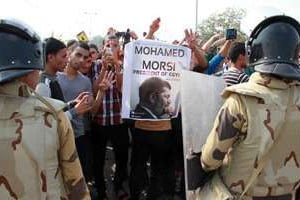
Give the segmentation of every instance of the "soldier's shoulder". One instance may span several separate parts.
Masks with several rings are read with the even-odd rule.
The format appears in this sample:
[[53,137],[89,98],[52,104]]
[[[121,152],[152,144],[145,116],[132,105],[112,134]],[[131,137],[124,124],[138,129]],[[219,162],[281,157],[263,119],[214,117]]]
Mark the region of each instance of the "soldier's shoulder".
[[56,112],[61,111],[65,108],[66,104],[67,103],[62,102],[62,101],[47,97],[43,97],[43,100],[42,101],[40,100],[37,101],[36,106],[37,108],[41,108],[43,111],[44,109],[53,111],[53,108]]
[[245,83],[238,84],[225,88],[224,91],[222,93],[222,97],[224,98],[228,98],[230,95],[235,94],[244,96],[260,98],[265,99],[266,97],[266,96],[263,90],[259,85],[251,83],[252,82],[247,82]]

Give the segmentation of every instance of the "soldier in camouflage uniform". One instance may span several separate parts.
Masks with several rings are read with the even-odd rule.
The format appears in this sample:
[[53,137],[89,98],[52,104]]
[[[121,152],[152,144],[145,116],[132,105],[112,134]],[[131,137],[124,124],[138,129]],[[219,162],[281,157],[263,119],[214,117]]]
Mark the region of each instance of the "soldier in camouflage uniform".
[[[251,76],[249,82],[226,88],[223,95],[226,100],[219,112],[212,130],[202,150],[201,165],[207,171],[218,169],[216,175],[232,195],[232,197],[224,196],[218,199],[239,199],[254,172],[263,157],[267,155],[262,169],[255,178],[252,185],[241,199],[266,200],[283,200],[300,199],[295,196],[295,192],[300,183],[300,72],[298,59],[300,44],[300,25],[295,19],[285,16],[274,16],[264,20],[254,29],[247,44],[249,55],[249,64],[255,67],[256,72]],[[215,180],[214,178],[200,190],[199,197],[206,200],[209,195],[203,193],[212,190],[219,192],[218,188],[208,187]]]
[[75,147],[73,132],[69,121],[62,110],[65,104],[59,101],[48,98],[46,99],[33,94],[33,90],[37,83],[39,71],[43,69],[43,61],[42,44],[40,39],[32,29],[18,21],[5,19],[0,19],[0,129],[0,200],[13,199],[34,200],[49,199],[47,200],[69,199],[90,199]]

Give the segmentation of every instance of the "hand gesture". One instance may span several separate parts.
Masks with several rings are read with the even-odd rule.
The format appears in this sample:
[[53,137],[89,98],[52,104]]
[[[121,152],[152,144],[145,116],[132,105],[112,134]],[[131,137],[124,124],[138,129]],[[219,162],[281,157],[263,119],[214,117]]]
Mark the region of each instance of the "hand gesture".
[[[114,76],[114,73],[111,71],[105,71],[102,79],[98,86],[99,86],[99,89],[101,92],[105,92],[108,88],[112,86],[112,84],[117,80],[113,80]],[[100,72],[103,73],[103,71]]]
[[222,38],[222,34],[220,33],[215,33],[212,37],[214,41],[217,40],[221,39]]
[[137,34],[133,31],[130,31],[130,35],[132,39],[137,40],[138,38]]
[[77,114],[79,115],[83,114],[87,112],[92,109],[91,101],[91,97],[89,93],[90,92],[83,92],[79,94],[79,96],[73,101],[77,101],[77,102],[74,108],[75,108]]
[[75,102],[76,104],[81,101],[81,100],[84,96],[89,95],[89,92],[82,92],[71,102]]
[[194,50],[196,48],[197,44],[197,34],[190,29],[190,31],[187,30],[189,29],[185,29],[185,40],[187,43],[190,49]]
[[159,22],[160,24],[160,18],[158,18],[154,20],[150,26],[150,32],[153,33],[154,33],[159,29],[160,25]]

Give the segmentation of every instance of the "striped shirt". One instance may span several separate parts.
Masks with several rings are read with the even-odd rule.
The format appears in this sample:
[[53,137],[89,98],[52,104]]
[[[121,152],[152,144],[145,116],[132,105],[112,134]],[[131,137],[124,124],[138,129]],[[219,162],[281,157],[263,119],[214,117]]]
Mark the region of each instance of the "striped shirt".
[[223,78],[225,81],[227,86],[231,86],[237,84],[245,82],[247,82],[249,79],[248,75],[244,72],[233,67],[232,67],[228,69],[230,70],[224,72],[223,74]]
[[103,98],[102,103],[99,108],[99,110],[95,116],[94,117],[94,122],[101,126],[119,125],[122,124],[121,113],[121,101],[122,97],[116,86],[115,82],[111,87],[107,89]]
[[[122,95],[117,88],[116,83],[114,83],[106,90],[101,103],[98,111],[95,116],[94,115],[93,121],[100,126],[104,126],[119,125],[123,123],[121,116]],[[95,77],[92,77],[94,81],[98,78],[101,70],[102,65],[99,61],[93,70],[95,71],[93,75]]]

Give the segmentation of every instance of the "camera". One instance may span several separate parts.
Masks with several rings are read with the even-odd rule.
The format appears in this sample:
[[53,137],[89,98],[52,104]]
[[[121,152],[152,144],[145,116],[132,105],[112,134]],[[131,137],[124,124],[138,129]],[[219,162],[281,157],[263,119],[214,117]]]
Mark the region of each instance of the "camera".
[[226,29],[225,36],[226,36],[226,40],[236,39],[237,37],[237,30],[232,28],[228,28],[230,29]]
[[129,28],[125,31],[127,32],[118,32],[115,34],[119,39],[120,37],[123,38],[124,42],[124,45],[130,42],[131,37],[130,33],[130,29]]

